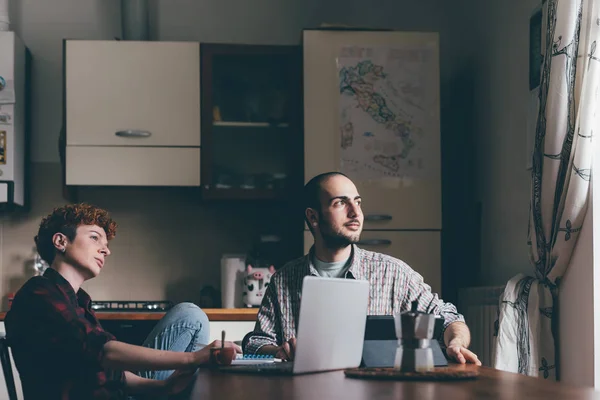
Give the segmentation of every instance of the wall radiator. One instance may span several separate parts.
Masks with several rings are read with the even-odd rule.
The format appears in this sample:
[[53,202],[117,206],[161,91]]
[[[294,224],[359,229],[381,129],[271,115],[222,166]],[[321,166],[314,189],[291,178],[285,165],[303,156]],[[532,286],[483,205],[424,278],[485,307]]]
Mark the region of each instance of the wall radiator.
[[464,315],[466,322],[470,329],[471,333],[471,342],[470,349],[477,355],[484,366],[492,367],[492,363],[493,351],[495,339],[494,335],[495,331],[495,322],[498,316],[499,303],[499,299],[503,292],[505,286],[492,286],[488,287],[471,287],[460,289],[459,294],[458,309],[460,313]]

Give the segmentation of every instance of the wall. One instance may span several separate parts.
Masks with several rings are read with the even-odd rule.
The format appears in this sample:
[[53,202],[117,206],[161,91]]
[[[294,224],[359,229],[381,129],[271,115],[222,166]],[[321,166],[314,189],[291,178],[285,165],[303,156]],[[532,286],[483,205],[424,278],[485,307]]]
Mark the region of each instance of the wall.
[[[478,19],[473,22],[479,39],[476,46],[479,50],[476,98],[474,113],[478,135],[477,188],[478,197],[482,204],[482,230],[481,285],[501,285],[518,273],[532,274],[533,270],[528,261],[527,228],[530,187],[530,173],[526,170],[528,84],[529,17],[540,2],[533,0],[522,2],[472,2]],[[595,337],[600,330],[593,328],[597,323],[595,316],[597,284],[591,267],[593,258],[592,212],[587,217],[569,268],[561,285],[559,309],[559,333],[561,380],[572,385],[594,386],[599,371],[595,366]]]
[[[229,203],[221,204],[215,203],[200,205],[199,189],[127,188],[96,189],[88,188],[79,192],[79,199],[108,209],[119,225],[116,238],[111,242],[111,254],[102,273],[98,278],[83,284],[95,300],[145,300],[200,301],[200,288],[210,284],[220,289],[220,258],[223,253],[242,253],[250,249],[257,234],[273,232],[285,216],[281,214],[282,208],[258,203],[242,206]],[[34,163],[32,178],[32,210],[26,214],[5,216],[0,226],[2,250],[0,267],[3,294],[17,290],[32,273],[32,258],[33,238],[37,232],[40,220],[54,208],[65,203],[61,192],[59,163]]]
[[530,183],[530,173],[526,169],[526,143],[528,81],[529,17],[538,2],[533,0],[522,2],[473,2],[478,18],[474,21],[475,31],[479,40],[476,45],[479,54],[477,58],[478,72],[476,79],[476,99],[474,113],[477,135],[477,197],[482,202],[481,256],[481,285],[502,285],[517,273],[530,271],[527,242],[527,229]]
[[57,141],[62,119],[62,39],[67,38],[90,39],[111,39],[120,35],[120,24],[119,1],[86,0],[82,1],[64,0],[54,0],[50,2],[41,2],[37,0],[11,0],[10,7],[11,29],[17,33],[29,49],[33,56],[31,81],[32,89],[32,158],[34,162],[59,162]]
[[[219,287],[219,262],[221,254],[246,252],[258,233],[269,231],[281,220],[289,220],[280,208],[267,205],[231,203],[202,203],[195,189],[129,188],[87,189],[79,191],[79,200],[92,202],[110,210],[121,227],[112,245],[112,254],[101,276],[85,285],[94,299],[142,299],[199,300],[199,289],[208,284]],[[67,201],[61,196],[58,142],[62,112],[62,38],[111,39],[120,35],[119,0],[55,0],[48,2],[33,0],[12,0],[11,5],[12,27],[31,50],[32,58],[32,211],[21,215],[5,216],[0,219],[0,297],[16,290],[31,274],[33,238],[42,217]],[[162,40],[183,40],[264,44],[299,44],[302,27],[314,27],[323,22],[330,22],[407,30],[440,31],[441,41],[442,85],[446,84],[467,60],[460,55],[470,53],[471,49],[462,45],[463,25],[452,23],[463,16],[461,9],[449,6],[442,0],[414,2],[407,0],[376,0],[367,8],[363,2],[334,0],[322,3],[317,0],[299,1],[258,0],[253,2],[226,0],[151,0],[151,38]]]

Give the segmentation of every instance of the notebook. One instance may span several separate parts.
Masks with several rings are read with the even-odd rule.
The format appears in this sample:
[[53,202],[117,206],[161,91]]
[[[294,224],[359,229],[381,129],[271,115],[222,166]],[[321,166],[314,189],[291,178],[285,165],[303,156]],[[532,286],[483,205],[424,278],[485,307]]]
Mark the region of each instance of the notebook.
[[248,365],[267,364],[275,362],[275,358],[270,355],[264,355],[238,354],[235,360],[233,360],[231,365]]

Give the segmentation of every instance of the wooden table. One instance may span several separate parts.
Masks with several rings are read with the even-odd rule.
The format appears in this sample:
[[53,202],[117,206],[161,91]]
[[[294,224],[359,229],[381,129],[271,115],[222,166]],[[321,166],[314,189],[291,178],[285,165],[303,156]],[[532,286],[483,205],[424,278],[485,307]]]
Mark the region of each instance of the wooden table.
[[312,400],[340,399],[347,400],[412,399],[420,400],[451,399],[500,399],[504,400],[527,399],[566,399],[570,400],[593,399],[600,399],[600,394],[590,389],[577,388],[549,381],[472,365],[451,365],[454,369],[478,369],[480,374],[478,379],[467,381],[427,382],[405,381],[381,381],[346,378],[343,371],[339,371],[286,377],[224,373],[208,370],[200,370],[191,399],[215,399],[224,400],[233,399],[256,400],[279,399]]

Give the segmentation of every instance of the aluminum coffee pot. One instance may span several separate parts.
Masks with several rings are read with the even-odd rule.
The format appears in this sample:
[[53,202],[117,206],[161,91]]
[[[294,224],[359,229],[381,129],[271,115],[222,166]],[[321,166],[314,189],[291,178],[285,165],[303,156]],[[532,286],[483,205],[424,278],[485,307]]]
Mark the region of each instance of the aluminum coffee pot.
[[411,310],[394,315],[396,333],[398,340],[398,344],[395,361],[395,368],[405,372],[426,371],[434,369],[433,355],[430,343],[433,337],[436,319],[435,315],[417,311],[418,301],[413,301],[411,305]]

